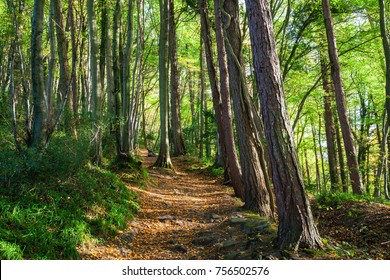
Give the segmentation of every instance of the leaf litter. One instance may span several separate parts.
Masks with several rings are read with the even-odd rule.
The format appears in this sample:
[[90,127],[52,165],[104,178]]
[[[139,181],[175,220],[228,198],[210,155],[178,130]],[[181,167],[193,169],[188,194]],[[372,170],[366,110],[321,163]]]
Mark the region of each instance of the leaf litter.
[[[335,209],[322,209],[313,204],[313,210],[320,233],[325,245],[322,251],[301,250],[298,254],[284,254],[275,250],[276,224],[269,226],[273,230],[261,234],[245,233],[234,221],[242,219],[241,208],[244,204],[233,197],[234,193],[231,187],[223,186],[219,180],[205,173],[190,167],[185,157],[173,158],[175,171],[152,167],[155,160],[144,154],[142,165],[148,169],[152,182],[145,188],[127,184],[130,189],[139,195],[140,210],[136,219],[128,224],[128,228],[120,232],[116,237],[104,242],[78,248],[82,259],[127,260],[168,260],[249,259],[390,259],[390,206],[364,202],[345,202]],[[253,251],[253,254],[245,254],[245,250]]]

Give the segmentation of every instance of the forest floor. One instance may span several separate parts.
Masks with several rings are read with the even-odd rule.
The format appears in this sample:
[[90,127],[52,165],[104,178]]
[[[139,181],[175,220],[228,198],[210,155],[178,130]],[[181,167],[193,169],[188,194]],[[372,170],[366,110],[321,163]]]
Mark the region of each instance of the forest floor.
[[232,189],[221,184],[219,179],[213,177],[186,157],[173,158],[175,170],[171,171],[152,167],[156,158],[148,157],[144,151],[142,156],[143,166],[148,169],[151,183],[146,187],[127,185],[131,190],[139,194],[140,209],[136,220],[130,222],[128,228],[120,232],[115,238],[96,244],[91,244],[79,249],[82,259],[116,259],[160,260],[257,259],[390,259],[390,207],[366,202],[345,202],[334,209],[320,207],[314,202],[313,211],[318,223],[319,230],[325,244],[324,249],[319,251],[303,250],[296,254],[282,254],[275,249],[274,242],[277,232],[277,224],[268,222],[252,213],[245,212],[242,208],[243,203],[233,197]]

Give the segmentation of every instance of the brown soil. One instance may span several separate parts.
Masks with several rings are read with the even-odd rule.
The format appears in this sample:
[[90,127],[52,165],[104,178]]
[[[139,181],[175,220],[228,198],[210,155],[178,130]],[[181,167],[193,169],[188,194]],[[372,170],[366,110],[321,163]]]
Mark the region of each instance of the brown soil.
[[334,209],[330,208],[324,208],[320,209],[316,206],[314,206],[315,215],[318,217],[318,226],[322,237],[328,239],[333,248],[333,252],[336,254],[335,258],[360,259],[390,259],[390,206],[367,202],[357,202],[347,201],[338,206]]

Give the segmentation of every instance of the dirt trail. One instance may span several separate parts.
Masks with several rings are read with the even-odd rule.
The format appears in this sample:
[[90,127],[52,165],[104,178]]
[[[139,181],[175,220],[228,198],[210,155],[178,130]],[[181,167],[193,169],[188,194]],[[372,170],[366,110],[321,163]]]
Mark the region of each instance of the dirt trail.
[[130,223],[128,229],[122,232],[113,240],[86,250],[88,252],[81,254],[83,259],[191,259],[219,259],[223,257],[219,253],[224,241],[229,240],[232,236],[245,238],[244,234],[229,224],[229,216],[243,204],[233,197],[233,191],[228,187],[219,184],[217,179],[211,177],[189,169],[190,163],[183,158],[172,159],[176,172],[153,168],[152,165],[156,159],[147,157],[143,152],[143,166],[147,168],[153,183],[144,189],[134,186],[127,186],[133,191],[139,193],[140,210],[136,220]]
[[269,222],[256,215],[240,211],[241,202],[234,198],[232,189],[220,184],[218,180],[192,167],[193,162],[184,157],[173,159],[175,172],[164,169],[156,169],[152,167],[156,159],[149,158],[143,153],[143,166],[148,168],[152,183],[146,188],[128,185],[131,190],[139,194],[140,210],[136,219],[129,224],[128,228],[111,240],[79,249],[82,259],[138,259],[142,260],[219,259],[277,259],[281,258],[308,259],[390,259],[389,250],[390,226],[390,207],[374,203],[346,202],[334,209],[318,208],[314,202],[313,209],[319,223],[319,231],[327,244],[324,249],[317,252],[305,250],[291,256],[280,255],[272,246],[276,236],[277,225]]

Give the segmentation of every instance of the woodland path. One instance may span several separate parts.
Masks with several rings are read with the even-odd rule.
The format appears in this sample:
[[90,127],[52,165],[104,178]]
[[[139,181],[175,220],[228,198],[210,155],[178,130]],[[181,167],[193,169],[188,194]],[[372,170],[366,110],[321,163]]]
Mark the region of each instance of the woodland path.
[[157,169],[152,166],[156,159],[149,157],[143,152],[143,166],[148,169],[152,183],[146,188],[128,185],[131,190],[139,194],[140,210],[135,220],[130,223],[128,228],[119,234],[115,239],[99,245],[95,245],[81,253],[83,259],[139,259],[143,260],[154,259],[220,259],[224,257],[220,252],[227,240],[246,240],[246,235],[238,227],[232,227],[229,220],[243,204],[233,197],[233,192],[231,188],[220,184],[219,180],[197,170],[191,170],[191,162],[182,157],[172,159],[176,171],[171,171],[163,169]]
[[146,188],[127,184],[128,188],[139,194],[140,210],[135,220],[129,223],[128,228],[122,231],[113,239],[97,244],[92,244],[79,249],[81,259],[169,260],[248,259],[277,259],[281,258],[296,259],[390,259],[390,207],[373,203],[347,202],[333,209],[318,208],[314,202],[313,208],[321,236],[327,240],[328,246],[319,254],[308,251],[301,251],[299,255],[283,256],[272,247],[276,236],[277,224],[270,224],[259,216],[242,211],[242,202],[233,197],[233,189],[220,184],[220,180],[211,176],[198,167],[190,158],[185,157],[173,158],[175,171],[151,167],[157,158],[147,157],[147,152],[142,152],[143,166],[148,169],[151,181]]

